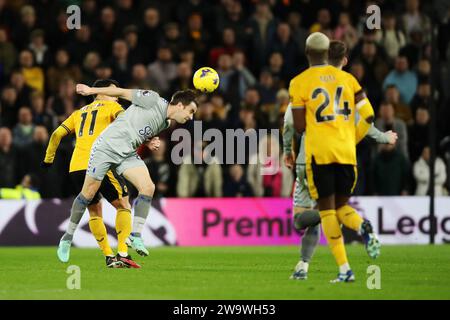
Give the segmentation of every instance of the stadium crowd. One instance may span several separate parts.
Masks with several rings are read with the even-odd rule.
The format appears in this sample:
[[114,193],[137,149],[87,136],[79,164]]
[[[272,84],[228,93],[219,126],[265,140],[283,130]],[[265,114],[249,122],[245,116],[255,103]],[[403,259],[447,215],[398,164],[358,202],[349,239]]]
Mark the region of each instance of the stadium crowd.
[[[290,79],[308,66],[304,53],[305,38],[312,32],[321,31],[331,38],[344,41],[349,49],[349,61],[345,69],[353,74],[366,90],[377,114],[376,125],[381,131],[394,130],[400,135],[396,146],[378,146],[368,138],[358,145],[359,178],[355,194],[360,195],[426,195],[428,191],[430,150],[429,146],[430,108],[433,98],[437,107],[436,139],[438,154],[436,165],[436,195],[445,194],[449,188],[450,146],[450,49],[449,45],[450,12],[443,11],[441,20],[432,12],[439,12],[439,1],[407,0],[403,1],[243,0],[182,0],[127,0],[105,1],[0,0],[0,188],[24,187],[37,190],[45,198],[74,196],[75,192],[69,178],[68,168],[75,137],[63,139],[52,168],[48,171],[40,167],[49,137],[54,129],[75,110],[91,101],[75,93],[75,83],[91,84],[97,78],[114,78],[124,87],[153,89],[168,100],[174,91],[191,87],[193,71],[202,66],[212,66],[220,75],[219,91],[202,98],[196,120],[202,120],[203,131],[211,128],[282,129],[283,114],[289,101],[287,89]],[[187,164],[176,166],[169,160],[172,143],[169,130],[161,137],[162,145],[159,151],[146,155],[145,160],[157,188],[156,195],[185,197],[290,196],[294,174],[283,166],[277,175],[261,176],[253,165]],[[382,10],[381,29],[370,30],[366,26],[366,7],[371,4],[378,4]],[[68,30],[66,7],[72,4],[81,6],[81,28]],[[435,44],[438,67],[432,70],[432,32],[434,23],[438,31]],[[280,141],[270,141],[272,155],[282,158]],[[440,95],[432,97],[431,79]]]

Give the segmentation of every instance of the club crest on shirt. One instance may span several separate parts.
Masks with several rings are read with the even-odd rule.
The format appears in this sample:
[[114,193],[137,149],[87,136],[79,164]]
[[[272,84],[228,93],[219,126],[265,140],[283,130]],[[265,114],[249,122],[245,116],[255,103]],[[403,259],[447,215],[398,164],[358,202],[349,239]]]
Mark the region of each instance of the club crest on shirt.
[[150,127],[151,126],[146,126],[138,131],[141,136],[143,136],[144,139],[146,139],[153,136],[153,132]]

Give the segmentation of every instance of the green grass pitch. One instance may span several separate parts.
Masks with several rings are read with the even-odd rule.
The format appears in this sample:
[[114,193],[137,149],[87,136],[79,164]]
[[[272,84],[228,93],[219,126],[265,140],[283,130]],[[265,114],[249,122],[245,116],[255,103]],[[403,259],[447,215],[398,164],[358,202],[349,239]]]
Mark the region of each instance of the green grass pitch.
[[[336,267],[328,247],[319,247],[310,266],[309,279],[305,281],[296,281],[288,279],[298,258],[298,248],[293,246],[278,247],[167,247],[152,249],[149,257],[143,258],[131,253],[136,261],[142,264],[142,269],[107,269],[98,249],[72,249],[71,261],[66,265],[57,261],[54,247],[0,248],[1,265],[0,270],[0,299],[450,299],[450,245],[428,246],[384,246],[380,258],[376,260],[369,259],[361,245],[349,245],[347,250],[351,266],[356,276],[356,282],[349,284],[330,284],[329,280],[336,276]],[[381,268],[381,290],[371,290],[367,288],[367,267],[373,263]],[[65,271],[69,265],[78,265],[81,271],[81,290],[69,290],[66,286],[68,275]]]

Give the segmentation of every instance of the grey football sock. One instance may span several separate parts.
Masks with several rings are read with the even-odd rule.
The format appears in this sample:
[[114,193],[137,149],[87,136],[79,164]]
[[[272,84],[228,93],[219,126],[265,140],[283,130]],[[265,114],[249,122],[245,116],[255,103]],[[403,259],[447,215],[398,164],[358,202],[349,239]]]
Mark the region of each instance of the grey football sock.
[[320,215],[318,210],[307,210],[303,212],[295,215],[294,220],[294,224],[296,229],[301,230],[305,229],[311,226],[314,226],[320,223]]
[[69,222],[69,224],[61,240],[67,240],[72,241],[74,233],[87,207],[91,201],[93,199],[87,199],[80,193],[75,199],[72,206],[71,211]]
[[140,237],[148,215],[150,210],[151,205],[152,197],[140,194],[139,194],[134,203],[134,213],[132,231],[132,236]]
[[301,260],[309,263],[314,253],[316,247],[319,241],[320,235],[320,228],[318,224],[314,225],[316,226],[308,227],[307,229],[303,237],[302,236],[301,256]]

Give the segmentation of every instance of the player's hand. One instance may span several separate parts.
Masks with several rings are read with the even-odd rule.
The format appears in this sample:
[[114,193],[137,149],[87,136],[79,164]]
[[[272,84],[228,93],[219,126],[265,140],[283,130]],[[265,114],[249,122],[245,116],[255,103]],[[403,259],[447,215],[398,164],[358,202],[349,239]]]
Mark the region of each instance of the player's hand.
[[151,151],[155,151],[159,149],[161,143],[159,137],[154,137],[147,142],[146,141],[146,145]]
[[284,161],[285,164],[287,168],[292,169],[293,169],[295,161],[293,152],[289,152],[291,153],[285,153],[283,157]]
[[398,140],[398,135],[397,133],[392,131],[393,130],[388,130],[390,131],[385,132],[386,137],[387,135],[388,140],[388,144],[393,145],[395,145],[397,140]]
[[40,165],[40,167],[46,169],[50,168],[53,164],[54,163],[49,163],[42,161]]
[[77,84],[76,87],[76,92],[81,95],[86,96],[90,95],[92,94],[92,90],[89,86],[82,84]]

